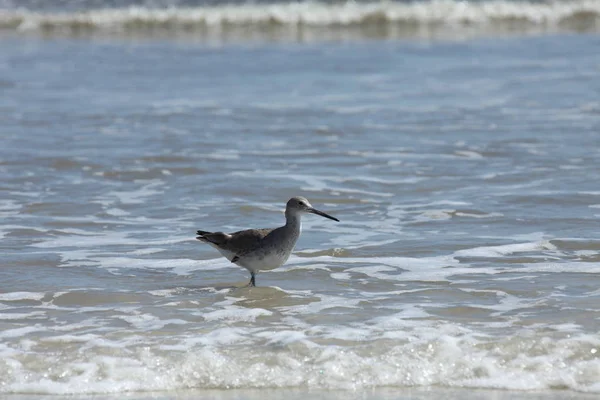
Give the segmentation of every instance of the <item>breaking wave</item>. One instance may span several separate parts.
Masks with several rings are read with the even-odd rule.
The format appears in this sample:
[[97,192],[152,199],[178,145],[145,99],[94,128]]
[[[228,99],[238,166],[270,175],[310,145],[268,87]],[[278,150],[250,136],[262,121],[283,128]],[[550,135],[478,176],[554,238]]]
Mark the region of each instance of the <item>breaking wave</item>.
[[89,9],[69,11],[44,11],[20,8],[7,8],[0,11],[0,31],[16,33],[51,33],[74,34],[88,33],[129,34],[168,33],[173,34],[214,35],[241,32],[242,37],[251,34],[278,31],[296,32],[303,30],[359,30],[368,35],[391,36],[430,34],[432,30],[441,28],[458,30],[473,29],[488,31],[520,32],[529,30],[546,31],[568,30],[583,31],[597,31],[600,26],[600,2],[593,0],[554,1],[544,2],[510,1],[491,1],[471,2],[451,0],[433,0],[433,1],[399,2],[390,1],[330,3],[309,1],[305,2],[262,4],[235,4],[154,8],[143,5],[120,8]]

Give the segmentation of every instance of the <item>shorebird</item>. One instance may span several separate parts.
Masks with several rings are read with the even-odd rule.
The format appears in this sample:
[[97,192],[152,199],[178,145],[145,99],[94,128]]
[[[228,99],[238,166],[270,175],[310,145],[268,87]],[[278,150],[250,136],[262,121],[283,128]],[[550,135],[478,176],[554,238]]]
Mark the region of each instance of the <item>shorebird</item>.
[[301,215],[305,213],[313,213],[338,222],[338,219],[314,208],[306,198],[300,196],[291,198],[287,203],[285,212],[286,224],[280,227],[271,229],[250,229],[232,233],[202,231],[198,229],[196,239],[209,244],[215,248],[231,262],[247,269],[252,276],[247,286],[256,286],[255,276],[259,271],[272,270],[284,264],[288,259],[301,233]]

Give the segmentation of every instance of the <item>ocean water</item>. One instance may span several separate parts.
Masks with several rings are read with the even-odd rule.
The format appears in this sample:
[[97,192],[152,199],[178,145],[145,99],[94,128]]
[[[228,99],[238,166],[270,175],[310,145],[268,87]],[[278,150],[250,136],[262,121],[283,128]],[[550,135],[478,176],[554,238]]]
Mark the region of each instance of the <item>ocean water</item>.
[[[0,276],[0,396],[15,399],[61,395],[89,398],[315,398],[524,399],[595,398],[600,392],[600,72],[599,1],[503,2],[200,4],[192,2],[130,2],[120,8],[101,1],[56,1],[0,1]],[[257,288],[244,288],[249,273],[223,259],[216,250],[194,239],[196,229],[233,231],[282,225],[284,203],[294,195],[307,196],[314,206],[342,220],[338,223],[311,215],[304,217],[303,233],[288,264],[257,276]],[[339,9],[386,10],[347,24],[341,23]],[[200,16],[224,15],[210,26]],[[329,10],[330,20],[317,19],[319,9]],[[472,19],[443,12],[460,9]]]
[[408,38],[468,38],[486,36],[537,34],[557,32],[597,33],[600,29],[600,2],[596,0],[478,0],[469,1],[449,0],[380,0],[366,1],[308,0],[300,1],[278,0],[48,0],[0,0],[0,34],[13,34],[17,36],[84,37],[184,38],[190,40],[217,43],[242,40],[283,41],[361,40],[365,38],[389,39]]

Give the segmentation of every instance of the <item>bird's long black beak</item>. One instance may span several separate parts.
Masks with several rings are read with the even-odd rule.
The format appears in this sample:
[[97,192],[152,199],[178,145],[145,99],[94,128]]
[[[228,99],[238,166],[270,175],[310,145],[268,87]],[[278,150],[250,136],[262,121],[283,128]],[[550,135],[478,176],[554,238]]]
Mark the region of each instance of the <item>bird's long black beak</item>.
[[309,208],[308,212],[319,215],[326,218],[339,222],[339,220],[338,219],[327,214],[323,212],[313,208]]

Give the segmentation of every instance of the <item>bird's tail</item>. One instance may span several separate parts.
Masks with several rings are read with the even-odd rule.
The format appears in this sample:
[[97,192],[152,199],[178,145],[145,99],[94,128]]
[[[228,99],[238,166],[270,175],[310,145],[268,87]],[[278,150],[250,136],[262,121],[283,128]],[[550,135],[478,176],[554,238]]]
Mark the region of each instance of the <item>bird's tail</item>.
[[211,243],[206,236],[208,236],[212,234],[212,232],[198,230],[196,239],[201,241]]
[[225,233],[221,232],[210,232],[206,231],[198,230],[196,239],[204,242],[218,245],[223,243],[231,237],[231,236]]

